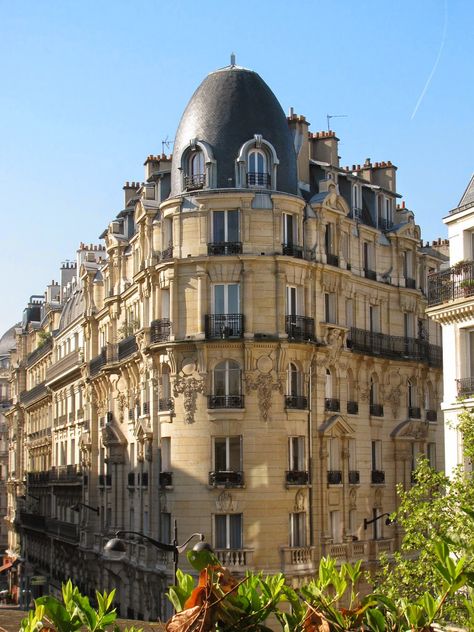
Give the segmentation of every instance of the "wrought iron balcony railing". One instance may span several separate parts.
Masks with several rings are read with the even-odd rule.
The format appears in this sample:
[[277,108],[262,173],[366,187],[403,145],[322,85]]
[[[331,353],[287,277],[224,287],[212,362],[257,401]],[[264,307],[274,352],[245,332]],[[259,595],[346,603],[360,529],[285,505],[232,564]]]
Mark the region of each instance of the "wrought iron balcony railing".
[[207,314],[205,317],[205,334],[207,339],[229,339],[233,338],[238,339],[242,337],[243,333],[244,319],[243,314]]
[[333,485],[342,484],[342,471],[340,470],[328,470],[327,473],[327,480],[328,484]]
[[265,173],[261,172],[247,172],[247,185],[252,187],[257,186],[266,188],[270,188],[271,184],[271,178],[270,174]]
[[93,377],[97,375],[100,371],[102,367],[106,364],[107,360],[107,351],[106,347],[102,347],[101,352],[89,362],[89,368],[90,376]]
[[168,318],[165,318],[152,321],[150,325],[150,337],[151,343],[156,343],[166,341],[168,341],[170,337],[171,327],[171,323]]
[[376,271],[366,268],[364,269],[364,274],[365,278],[376,281],[377,280],[377,276]]
[[184,185],[187,190],[201,189],[205,186],[206,182],[206,174],[205,173],[201,174],[185,175],[184,178]]
[[27,366],[31,366],[33,364],[52,350],[53,345],[53,341],[52,337],[48,337],[41,346],[38,347],[28,355],[26,360]]
[[360,472],[356,470],[350,470],[348,473],[348,480],[350,485],[358,485],[360,482]]
[[389,219],[380,217],[378,219],[378,228],[381,230],[390,230],[393,226],[393,221]]
[[380,470],[371,470],[371,483],[374,484],[381,484],[385,483],[385,472]]
[[408,288],[412,289],[416,289],[416,281],[415,279],[406,277],[405,280],[405,287]]
[[45,382],[41,382],[41,383],[28,390],[24,391],[20,393],[20,402],[25,405],[29,405],[36,401],[37,401],[48,395],[48,391]]
[[437,411],[435,410],[426,410],[426,421],[431,422],[436,422],[437,420]]
[[244,473],[241,471],[210,471],[209,474],[209,485],[215,487],[219,486],[232,487],[242,487],[244,483]]
[[474,296],[474,261],[464,261],[456,264],[447,270],[435,273],[428,276],[428,307],[439,305],[454,300]]
[[164,399],[159,399],[159,411],[172,411],[174,408],[174,403],[173,399],[169,398],[162,398]]
[[335,398],[325,398],[325,409],[326,411],[335,412],[339,412],[340,410],[340,400]]
[[285,406],[287,409],[291,409],[306,410],[308,405],[307,398],[303,396],[287,395],[285,398]]
[[309,472],[305,470],[290,470],[286,472],[286,484],[291,485],[305,485],[309,484]]
[[328,252],[326,256],[327,264],[332,266],[339,267],[339,257],[336,255]]
[[208,409],[239,409],[244,408],[244,395],[212,395],[208,397]]
[[354,401],[348,401],[347,404],[347,413],[350,414],[358,414],[359,409],[358,402]]
[[173,472],[160,472],[159,475],[159,483],[160,487],[171,487],[173,484]]
[[215,242],[213,243],[208,243],[208,255],[213,256],[229,255],[242,254],[242,242]]
[[384,357],[405,360],[412,360],[424,362],[437,367],[442,365],[442,347],[431,344],[427,341],[422,339],[400,336],[394,336],[357,328],[353,327],[350,331],[348,342],[348,346],[353,352],[362,353],[369,355],[376,355]]
[[134,353],[138,350],[138,346],[136,341],[135,334],[122,340],[118,344],[118,360],[120,361],[128,357]]
[[314,340],[314,319],[309,317],[293,315],[286,315],[285,320],[285,329],[289,339],[298,340]]
[[369,408],[371,417],[372,416],[383,417],[384,415],[384,410],[383,405],[379,404],[370,404]]
[[173,247],[174,246],[170,245],[168,247],[164,249],[161,253],[160,258],[161,261],[165,261],[169,260],[173,258]]
[[414,407],[412,406],[408,408],[408,412],[409,418],[414,419],[421,419],[421,409],[418,407]]
[[303,258],[303,248],[300,246],[293,244],[282,244],[282,253],[283,255],[301,259]]
[[470,397],[474,396],[474,377],[468,377],[464,378],[456,379],[457,389],[457,393],[459,397]]

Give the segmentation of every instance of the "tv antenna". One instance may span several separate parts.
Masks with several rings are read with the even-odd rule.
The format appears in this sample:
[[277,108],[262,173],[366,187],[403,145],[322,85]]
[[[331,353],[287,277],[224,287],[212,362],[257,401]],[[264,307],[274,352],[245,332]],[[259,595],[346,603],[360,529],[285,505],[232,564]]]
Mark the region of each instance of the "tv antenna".
[[330,130],[330,119],[335,118],[340,118],[347,117],[349,116],[344,114],[342,115],[331,115],[327,114],[327,127],[329,132]]
[[174,144],[174,140],[168,140],[168,134],[164,140],[162,140],[162,154],[166,153],[165,152],[165,145],[168,151],[173,144]]

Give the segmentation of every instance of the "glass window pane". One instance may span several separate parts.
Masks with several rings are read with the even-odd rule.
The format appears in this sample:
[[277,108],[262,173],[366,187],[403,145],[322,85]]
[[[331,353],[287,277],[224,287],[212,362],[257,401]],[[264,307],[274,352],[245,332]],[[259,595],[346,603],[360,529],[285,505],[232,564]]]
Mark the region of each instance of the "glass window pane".
[[226,515],[215,515],[215,545],[217,549],[223,549],[227,548],[226,533]]
[[240,369],[236,368],[237,369],[230,369],[228,376],[228,395],[240,395]]
[[248,170],[251,174],[256,172],[256,156],[255,152],[251,152],[249,155],[248,166]]
[[226,242],[225,235],[225,212],[213,212],[213,242]]
[[226,437],[221,437],[219,438],[215,438],[214,442],[215,454],[215,471],[227,471],[226,452]]
[[227,211],[227,241],[234,242],[239,241],[239,211],[235,210]]
[[225,286],[223,285],[215,285],[214,288],[214,314],[222,314],[226,313],[225,310],[224,294]]
[[257,172],[261,173],[265,173],[266,171],[265,166],[265,162],[263,154],[259,152],[257,155]]
[[242,514],[233,514],[229,516],[230,528],[230,549],[242,549]]
[[241,440],[240,436],[235,437],[228,437],[229,455],[228,466],[230,471],[241,471]]
[[219,396],[226,395],[226,371],[222,369],[216,369],[214,372],[214,395]]
[[227,285],[228,291],[228,309],[226,313],[231,314],[235,314],[239,313],[239,285],[237,284]]

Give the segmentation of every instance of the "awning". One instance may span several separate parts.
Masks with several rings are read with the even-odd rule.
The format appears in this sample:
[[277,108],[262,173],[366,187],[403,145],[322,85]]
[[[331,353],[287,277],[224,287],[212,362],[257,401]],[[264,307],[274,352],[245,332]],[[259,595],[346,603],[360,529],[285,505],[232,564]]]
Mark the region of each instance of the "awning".
[[7,570],[12,567],[14,563],[13,561],[10,561],[8,562],[2,566],[0,566],[0,573]]

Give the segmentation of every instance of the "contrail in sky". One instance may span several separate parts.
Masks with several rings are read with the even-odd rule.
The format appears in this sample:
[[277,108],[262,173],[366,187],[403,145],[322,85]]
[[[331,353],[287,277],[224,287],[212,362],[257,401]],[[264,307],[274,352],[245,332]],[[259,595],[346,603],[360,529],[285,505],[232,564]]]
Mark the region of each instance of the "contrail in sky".
[[429,76],[419,97],[412,114],[410,120],[413,120],[422,101],[427,91],[438,66],[444,47],[446,39],[447,34],[448,12],[447,0],[445,0],[444,5],[444,21],[442,38],[436,59]]

